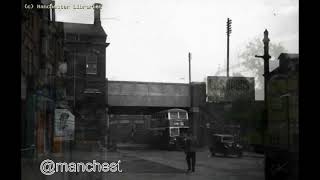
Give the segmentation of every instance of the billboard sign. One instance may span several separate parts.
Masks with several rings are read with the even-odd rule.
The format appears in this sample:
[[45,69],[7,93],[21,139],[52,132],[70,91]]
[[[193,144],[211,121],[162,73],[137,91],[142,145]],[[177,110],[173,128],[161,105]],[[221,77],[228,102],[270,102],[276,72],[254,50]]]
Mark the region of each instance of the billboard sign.
[[67,109],[55,109],[55,126],[54,133],[56,137],[60,137],[64,140],[74,140],[75,122],[75,116]]
[[207,102],[231,102],[238,98],[246,98],[249,100],[254,100],[255,98],[254,87],[254,78],[252,77],[235,77],[215,76],[208,76],[207,79],[206,86]]

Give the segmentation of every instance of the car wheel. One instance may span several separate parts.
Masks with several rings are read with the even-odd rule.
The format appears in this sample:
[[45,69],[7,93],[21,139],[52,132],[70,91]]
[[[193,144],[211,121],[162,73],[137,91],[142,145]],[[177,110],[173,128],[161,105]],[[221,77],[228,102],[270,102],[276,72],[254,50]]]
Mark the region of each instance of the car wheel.
[[211,155],[214,156],[215,156],[215,152],[211,152]]
[[227,157],[228,154],[226,153],[228,152],[224,152],[224,157]]
[[240,159],[243,155],[243,153],[241,152],[240,153],[239,151],[238,156]]

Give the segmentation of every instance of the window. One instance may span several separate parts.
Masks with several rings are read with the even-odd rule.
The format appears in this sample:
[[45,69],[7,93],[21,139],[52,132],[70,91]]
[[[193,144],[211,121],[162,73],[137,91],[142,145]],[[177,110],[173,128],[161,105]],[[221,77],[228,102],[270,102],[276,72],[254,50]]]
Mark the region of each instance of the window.
[[187,117],[186,112],[179,112],[179,118],[182,119],[187,119]]
[[87,56],[86,69],[86,74],[97,74],[97,56],[92,55],[88,55],[90,56]]
[[66,39],[69,40],[73,40],[74,41],[78,40],[78,35],[76,34],[70,33],[66,33]]
[[136,129],[144,129],[145,128],[145,124],[137,124],[135,125]]
[[170,112],[170,119],[177,119],[178,117],[178,112]]
[[234,142],[233,137],[226,136],[224,137],[223,138],[223,142],[233,142],[233,140]]
[[280,140],[279,136],[272,136],[271,139],[271,144],[276,145],[278,145]]
[[171,137],[175,136],[179,136],[179,128],[170,128],[170,135]]
[[21,57],[22,62],[21,63],[21,67],[23,72],[27,74],[27,60],[28,62],[27,58],[27,54],[28,52],[26,48],[22,48],[22,53],[23,57]]
[[46,56],[48,56],[49,43],[47,38],[43,37],[42,40],[42,53]]
[[81,34],[80,36],[80,40],[83,41],[88,41],[89,40],[89,36],[87,35]]
[[33,14],[30,18],[30,23],[31,29],[33,29],[34,23],[34,19]]
[[283,107],[281,106],[283,106],[280,98],[276,97],[271,97],[270,100],[271,104],[270,105],[272,110],[282,110]]
[[27,71],[29,75],[31,75],[33,70],[32,66],[33,66],[32,62],[33,64],[33,54],[31,50],[26,51],[28,52],[27,56],[28,54],[27,63]]
[[85,75],[87,71],[86,68],[87,70],[86,65],[86,56],[84,55],[76,55],[76,75],[79,76],[83,76]]
[[49,44],[49,48],[50,50],[54,49],[54,42],[52,37],[49,37],[48,39],[49,43],[47,44]]

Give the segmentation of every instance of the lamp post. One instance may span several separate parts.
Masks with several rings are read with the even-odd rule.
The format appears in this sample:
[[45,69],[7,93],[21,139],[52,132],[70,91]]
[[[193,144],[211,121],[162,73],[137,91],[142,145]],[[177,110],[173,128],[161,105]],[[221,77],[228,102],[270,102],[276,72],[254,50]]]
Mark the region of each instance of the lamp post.
[[188,55],[189,67],[189,90],[190,106],[190,126],[192,129],[193,134],[194,132],[194,124],[193,119],[194,121],[193,114],[193,106],[192,93],[191,78],[191,54],[190,51]]
[[73,55],[73,78],[74,76],[73,83],[73,93],[74,99],[73,106],[74,110],[73,108],[74,112],[76,108],[75,109],[75,105],[76,97],[75,99],[76,94],[76,90],[75,92],[76,86],[75,88],[76,84],[75,76],[76,66],[76,56],[75,58],[76,54],[76,51]]
[[269,54],[269,44],[270,40],[268,36],[268,33],[267,28],[264,32],[264,36],[263,40],[264,46],[264,55],[262,56],[255,55],[255,57],[262,58],[264,61],[264,75],[263,73],[264,79],[264,101],[265,105],[264,110],[264,114],[263,121],[264,119],[264,124],[262,132],[262,144],[265,145],[265,130],[267,126],[268,116],[268,87],[267,89],[269,70],[269,60],[271,57]]

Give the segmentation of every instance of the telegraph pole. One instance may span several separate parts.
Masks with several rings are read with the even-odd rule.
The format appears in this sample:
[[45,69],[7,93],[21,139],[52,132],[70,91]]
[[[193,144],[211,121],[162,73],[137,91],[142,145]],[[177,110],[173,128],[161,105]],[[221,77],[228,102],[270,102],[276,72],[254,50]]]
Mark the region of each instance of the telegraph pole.
[[228,18],[227,21],[227,77],[229,77],[229,37],[231,33],[232,30],[231,27],[232,20]]
[[190,51],[188,55],[189,65],[189,85],[191,85],[191,55]]
[[263,145],[265,145],[265,129],[267,128],[268,114],[268,98],[267,100],[268,95],[267,86],[268,82],[269,68],[269,60],[271,57],[269,54],[269,44],[270,40],[268,37],[268,33],[267,28],[264,32],[264,36],[263,40],[264,46],[264,55],[262,56],[255,55],[255,57],[262,58],[264,61],[264,75],[263,73],[264,79],[264,101],[265,105],[264,110],[264,117],[263,121],[264,121],[263,125],[262,140]]
[[189,120],[190,124],[189,126],[192,128],[192,133],[193,131],[193,118],[192,113],[193,109],[191,108],[193,108],[192,95],[191,79],[191,54],[190,51],[188,55],[189,67],[189,90],[190,106],[190,119],[189,117],[190,121]]
[[76,99],[76,89],[75,84],[76,86],[76,81],[75,77],[76,73],[75,70],[76,72],[76,56],[77,58],[76,54],[77,56],[76,52],[73,57],[74,57],[73,62],[74,63],[73,66],[74,66],[73,69],[73,82],[74,80],[73,85],[73,91],[74,95],[73,93],[74,98],[73,105],[74,109],[74,113],[75,113],[75,109]]

